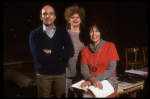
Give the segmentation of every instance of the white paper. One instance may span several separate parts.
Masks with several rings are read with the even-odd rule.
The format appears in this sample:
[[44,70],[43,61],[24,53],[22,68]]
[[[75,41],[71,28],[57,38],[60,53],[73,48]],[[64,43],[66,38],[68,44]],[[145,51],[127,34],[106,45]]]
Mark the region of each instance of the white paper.
[[90,90],[91,90],[96,98],[102,98],[106,97],[111,94],[114,93],[114,89],[110,83],[106,80],[101,81],[101,82],[103,86],[103,90],[96,88],[92,85],[89,87],[88,86],[84,88],[80,86],[84,81],[85,83],[85,80],[81,80],[81,81],[76,83],[72,85],[72,87],[85,90],[86,92],[88,88]]
[[101,82],[103,86],[103,90],[96,88],[93,86],[92,86],[88,88],[92,91],[96,98],[103,98],[108,96],[113,93],[114,93],[114,89],[110,83],[106,80],[105,80],[101,81]]
[[80,85],[84,82],[86,81],[84,80],[82,80],[72,85],[72,87],[85,90],[86,91],[88,87],[89,86],[85,87],[81,87]]
[[144,74],[148,74],[148,72],[141,71],[130,69],[132,70],[125,70],[125,72],[130,73],[142,75]]

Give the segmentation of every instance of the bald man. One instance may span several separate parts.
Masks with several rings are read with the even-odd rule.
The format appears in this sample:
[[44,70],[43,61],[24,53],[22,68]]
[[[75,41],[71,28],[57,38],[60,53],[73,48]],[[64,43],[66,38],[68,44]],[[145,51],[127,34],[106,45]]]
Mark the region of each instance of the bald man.
[[36,72],[37,82],[38,94],[38,98],[51,98],[51,89],[53,84],[54,86],[54,94],[56,98],[61,98],[65,97],[65,92],[66,72],[66,68],[68,65],[68,59],[74,56],[74,49],[73,44],[67,30],[65,28],[61,27],[55,25],[54,22],[56,18],[56,15],[53,7],[49,5],[47,5],[42,8],[40,17],[43,22],[43,25],[37,28],[32,31],[31,32],[29,36],[29,41],[30,49],[34,59],[34,65]]

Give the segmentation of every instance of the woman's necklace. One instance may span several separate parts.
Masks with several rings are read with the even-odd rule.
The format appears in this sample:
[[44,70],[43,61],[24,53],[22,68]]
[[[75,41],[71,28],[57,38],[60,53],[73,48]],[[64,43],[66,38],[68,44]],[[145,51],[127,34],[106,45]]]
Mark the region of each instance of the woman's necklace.
[[[99,57],[100,51],[101,50],[100,48],[98,55],[96,62],[95,66],[96,64],[97,66],[97,62]],[[92,52],[91,54],[91,62],[92,66],[94,66],[92,62]]]

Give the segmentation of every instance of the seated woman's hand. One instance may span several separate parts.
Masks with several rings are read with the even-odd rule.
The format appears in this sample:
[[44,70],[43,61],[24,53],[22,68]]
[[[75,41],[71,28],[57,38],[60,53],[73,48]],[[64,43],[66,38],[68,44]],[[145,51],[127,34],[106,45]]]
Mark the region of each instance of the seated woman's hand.
[[98,88],[102,90],[103,88],[103,86],[100,81],[95,78],[96,77],[91,77],[90,80],[96,89],[97,88]]
[[91,86],[91,82],[90,81],[86,81],[84,82],[79,86],[83,87],[87,87],[86,86],[90,87]]

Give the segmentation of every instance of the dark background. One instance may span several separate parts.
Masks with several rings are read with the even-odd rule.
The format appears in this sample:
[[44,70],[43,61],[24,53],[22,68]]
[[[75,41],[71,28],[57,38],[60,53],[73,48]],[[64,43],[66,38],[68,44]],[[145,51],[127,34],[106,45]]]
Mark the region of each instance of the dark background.
[[56,11],[57,13],[55,24],[60,26],[65,27],[66,23],[64,16],[65,7],[66,8],[75,4],[79,5],[79,6],[84,8],[86,13],[86,24],[90,22],[92,20],[96,20],[101,23],[104,27],[104,33],[105,31],[104,40],[113,42],[116,46],[120,59],[123,60],[125,59],[125,53],[124,48],[131,47],[139,47],[139,48],[148,46],[148,2],[131,1],[121,2],[112,2],[104,1],[106,2],[101,1],[97,2],[96,1],[90,2],[56,2],[58,1],[52,2],[7,2],[3,3],[3,62],[22,61],[33,60],[32,53],[31,55],[29,44],[29,35],[32,30],[42,25],[42,21],[40,19],[40,11],[44,5],[52,5]]

